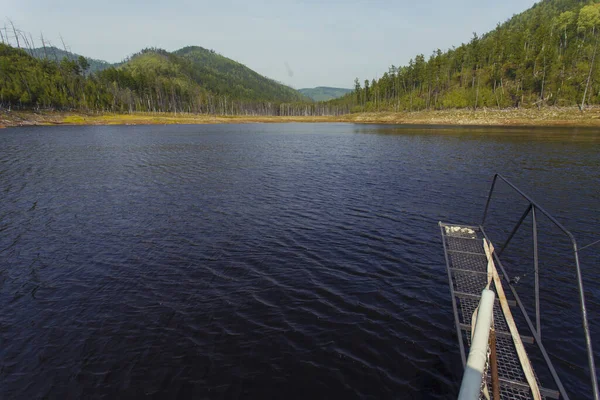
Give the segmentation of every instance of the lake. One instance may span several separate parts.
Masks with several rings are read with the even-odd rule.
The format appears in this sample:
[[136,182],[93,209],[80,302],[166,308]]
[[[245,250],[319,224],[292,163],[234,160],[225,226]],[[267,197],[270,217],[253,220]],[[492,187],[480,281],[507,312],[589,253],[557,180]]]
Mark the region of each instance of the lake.
[[[0,398],[284,398],[426,398],[449,399],[457,397],[462,371],[438,221],[479,224],[493,174],[500,172],[540,202],[585,245],[600,238],[600,135],[596,130],[535,128],[479,128],[330,124],[269,124],[261,125],[36,127],[0,129]],[[557,235],[540,233],[548,252],[540,256],[547,272],[542,276],[543,336],[571,398],[590,398],[582,331],[572,266]],[[580,255],[595,351],[600,350],[600,253],[598,245]],[[498,241],[513,226],[502,221],[514,221],[526,207],[501,188],[489,230]],[[527,235],[522,234],[506,252],[507,263],[521,269],[523,289],[533,281]]]

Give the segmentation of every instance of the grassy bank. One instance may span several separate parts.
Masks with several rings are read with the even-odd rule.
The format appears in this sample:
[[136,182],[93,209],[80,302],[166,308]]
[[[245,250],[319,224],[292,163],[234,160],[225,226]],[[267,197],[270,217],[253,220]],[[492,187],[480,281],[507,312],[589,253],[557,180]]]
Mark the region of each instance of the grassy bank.
[[327,122],[403,124],[503,126],[581,126],[600,127],[600,107],[589,108],[582,112],[574,108],[511,109],[503,110],[492,109],[425,111],[396,113],[390,112],[362,113],[339,116],[311,117],[237,116],[216,116],[179,113],[178,114],[164,113],[98,114],[19,111],[0,111],[0,127],[39,125],[132,125],[155,124],[206,124],[229,123],[267,123],[306,122],[310,123]]
[[329,117],[285,117],[263,116],[219,116],[198,114],[176,113],[142,113],[120,114],[111,113],[93,114],[70,112],[66,113],[60,112],[47,112],[14,111],[10,112],[0,112],[0,127],[47,125],[153,125],[176,124],[209,124],[232,123],[269,123],[292,122],[332,122],[336,119]]

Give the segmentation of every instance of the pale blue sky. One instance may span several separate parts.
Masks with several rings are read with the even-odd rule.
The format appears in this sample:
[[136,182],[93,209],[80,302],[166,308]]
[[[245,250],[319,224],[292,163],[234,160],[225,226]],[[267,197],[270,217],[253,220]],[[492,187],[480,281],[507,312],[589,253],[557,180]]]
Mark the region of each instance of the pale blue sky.
[[260,73],[296,88],[323,86],[352,87],[354,78],[369,79],[379,76],[391,65],[404,65],[418,53],[428,55],[438,47],[443,50],[470,40],[472,32],[483,33],[534,4],[534,0],[456,0],[452,1],[364,0],[265,0],[245,1],[235,0],[209,1],[199,0],[143,1],[109,0],[89,2],[78,0],[0,0],[0,19],[11,18],[19,28],[39,38],[41,32],[56,45],[60,46],[60,34],[72,51],[94,58],[115,62],[145,47],[156,47],[173,50],[189,45],[197,45],[214,50],[246,65]]

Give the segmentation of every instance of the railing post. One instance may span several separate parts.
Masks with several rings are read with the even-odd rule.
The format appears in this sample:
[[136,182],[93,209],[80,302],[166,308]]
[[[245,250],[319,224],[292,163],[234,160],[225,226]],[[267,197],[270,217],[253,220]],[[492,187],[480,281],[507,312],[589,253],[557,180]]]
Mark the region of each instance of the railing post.
[[480,226],[483,226],[485,222],[487,215],[490,203],[494,189],[498,174],[495,174],[493,178],[492,184],[488,195],[482,221]]
[[580,295],[580,302],[586,346],[588,350],[588,363],[590,370],[590,375],[592,382],[592,387],[594,400],[599,400],[600,396],[599,392],[595,366],[594,356],[590,334],[585,301],[585,297],[579,260],[577,245],[575,239],[569,234],[573,245],[577,277]]
[[533,207],[532,203],[530,203],[528,207],[523,214],[516,225],[506,241],[498,252],[499,257],[512,239],[515,234]]
[[533,242],[534,260],[535,282],[535,298],[536,320],[536,327],[539,338],[541,338],[541,323],[540,308],[539,285],[539,272],[538,249],[537,222],[536,215],[536,207],[532,205],[531,214],[532,212],[533,234]]

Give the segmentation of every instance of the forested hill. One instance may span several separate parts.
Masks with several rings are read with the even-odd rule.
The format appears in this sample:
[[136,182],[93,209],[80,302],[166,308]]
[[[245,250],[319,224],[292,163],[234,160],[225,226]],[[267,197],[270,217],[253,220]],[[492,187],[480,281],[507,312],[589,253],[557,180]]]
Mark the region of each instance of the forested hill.
[[228,95],[235,98],[269,100],[290,102],[307,100],[298,91],[259,74],[244,65],[221,55],[212,50],[208,50],[198,46],[189,46],[173,52],[178,56],[191,63],[191,69],[194,80],[213,92]]
[[492,31],[483,35],[474,34],[469,42],[444,52],[438,49],[428,56],[421,54],[410,60],[408,64],[398,68],[393,65],[377,80],[355,81],[355,91],[339,100],[333,100],[332,104],[345,105],[356,111],[412,110],[433,109],[495,107],[532,107],[546,105],[570,106],[600,103],[600,75],[598,47],[600,35],[600,5],[595,1],[567,0],[543,0],[524,12],[499,25]]
[[298,89],[299,92],[315,101],[326,101],[334,99],[339,98],[352,91],[351,89],[339,88],[327,87],[319,86],[321,87]]
[[[223,56],[212,50],[208,50],[198,46],[185,47],[168,55],[166,51],[158,49],[148,49],[136,54],[123,63],[112,64],[105,61],[90,58],[51,46],[41,47],[42,48],[24,49],[27,53],[39,59],[47,59],[60,62],[64,57],[71,61],[79,62],[79,57],[85,57],[89,66],[86,72],[99,72],[106,69],[123,65],[123,67],[136,70],[136,74],[155,73],[161,74],[158,67],[169,63],[174,65],[187,64],[183,68],[189,77],[204,89],[217,94],[225,95],[237,99],[254,99],[278,101],[298,101],[309,100],[295,90],[259,74],[244,65]],[[150,71],[142,71],[146,67]]]
[[26,52],[39,59],[46,59],[53,60],[57,62],[65,58],[72,61],[78,61],[80,57],[84,57],[89,65],[88,72],[97,72],[115,65],[106,61],[85,57],[79,54],[74,53],[51,46],[29,49],[25,49]]
[[90,73],[90,62],[84,57],[32,57],[25,51],[0,42],[0,109],[22,108],[125,112],[143,111],[208,113],[226,115],[310,115],[349,112],[348,106],[333,106],[314,103],[295,90],[265,77],[238,63],[209,50],[198,47],[188,47],[172,53],[159,49],[146,49],[132,56],[123,63]]

